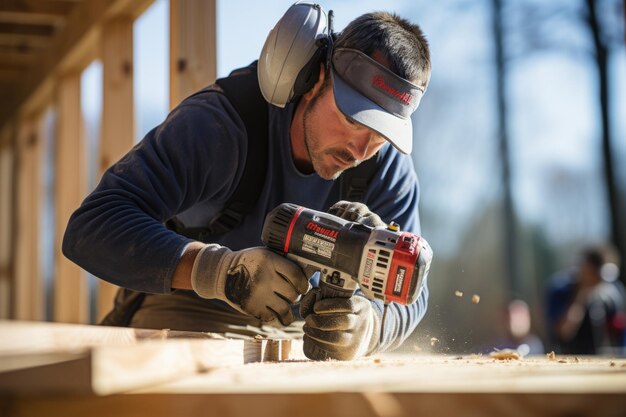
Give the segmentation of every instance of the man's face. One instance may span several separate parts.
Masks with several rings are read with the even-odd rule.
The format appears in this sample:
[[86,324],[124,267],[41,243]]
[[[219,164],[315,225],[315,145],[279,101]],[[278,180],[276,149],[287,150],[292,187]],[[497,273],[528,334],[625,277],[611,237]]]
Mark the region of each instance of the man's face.
[[375,132],[348,119],[337,107],[335,103],[332,85],[328,85],[319,92],[308,104],[303,114],[304,134],[304,141],[313,167],[320,177],[328,180],[335,179],[345,170],[355,166],[371,157],[385,144],[386,140]]

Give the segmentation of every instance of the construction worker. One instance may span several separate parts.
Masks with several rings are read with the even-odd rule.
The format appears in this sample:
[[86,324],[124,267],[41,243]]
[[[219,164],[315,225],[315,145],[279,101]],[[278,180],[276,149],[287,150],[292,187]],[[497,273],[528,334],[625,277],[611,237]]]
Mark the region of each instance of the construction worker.
[[[425,281],[417,302],[407,306],[391,304],[383,318],[383,304],[366,299],[358,290],[350,299],[310,299],[312,283],[297,264],[259,245],[265,214],[284,201],[376,226],[395,221],[412,234],[420,231],[418,210],[419,188],[410,153],[412,149],[412,116],[430,79],[429,47],[418,25],[388,13],[364,14],[353,21],[336,37],[324,11],[317,5],[298,3],[291,7],[270,33],[256,69],[244,69],[234,75],[253,76],[267,102],[263,129],[254,129],[234,103],[242,91],[225,92],[219,82],[187,98],[125,156],[106,171],[97,187],[70,218],[63,242],[64,255],[98,277],[123,288],[117,295],[115,307],[103,324],[273,336],[288,332],[305,333],[305,342],[321,346],[335,359],[346,360],[396,348],[410,335],[426,312],[428,292]],[[359,203],[345,201],[340,185],[343,176],[366,160],[374,161]],[[257,133],[267,129],[267,157],[261,168],[246,170],[246,165],[257,164]],[[247,209],[241,210],[231,201],[235,193],[243,199],[255,194]],[[293,307],[305,295],[304,327]],[[217,217],[224,214],[237,219],[234,223]],[[235,82],[235,90],[245,88],[243,83]],[[260,179],[256,186],[240,186]]]

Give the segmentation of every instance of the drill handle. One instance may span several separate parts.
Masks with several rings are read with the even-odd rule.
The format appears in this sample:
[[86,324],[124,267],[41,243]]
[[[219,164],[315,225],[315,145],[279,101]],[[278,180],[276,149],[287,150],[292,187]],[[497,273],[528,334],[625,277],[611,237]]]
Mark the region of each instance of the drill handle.
[[353,278],[349,274],[312,261],[308,259],[292,254],[287,254],[288,258],[300,265],[307,276],[311,276],[318,271],[320,275],[319,284],[320,291],[319,298],[350,298],[355,292],[357,285]]
[[333,285],[327,283],[321,280],[320,281],[319,285],[320,289],[320,299],[331,298],[350,298],[354,293],[354,288],[349,289],[345,288],[339,288]]

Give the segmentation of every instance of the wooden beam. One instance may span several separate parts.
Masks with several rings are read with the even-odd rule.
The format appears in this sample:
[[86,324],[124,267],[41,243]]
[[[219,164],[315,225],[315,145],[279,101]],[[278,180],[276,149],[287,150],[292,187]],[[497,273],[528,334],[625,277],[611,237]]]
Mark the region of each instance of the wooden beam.
[[52,39],[48,36],[26,35],[15,34],[5,33],[0,33],[0,45],[10,47],[33,49],[39,49],[47,46],[51,43]]
[[15,68],[0,68],[0,82],[14,83],[20,80],[24,73],[24,68],[13,67]]
[[0,319],[5,319],[9,318],[11,313],[12,273],[12,232],[13,226],[12,222],[13,198],[14,158],[15,149],[7,144],[11,143],[12,129],[7,128],[0,131]]
[[62,255],[61,246],[63,235],[70,216],[80,204],[86,192],[85,148],[80,103],[80,73],[71,73],[59,78],[57,97],[56,171],[55,188],[55,268],[54,303],[54,319],[61,322],[84,323],[88,322],[88,297],[87,282],[81,269]]
[[65,25],[54,38],[39,59],[32,71],[23,75],[19,90],[10,97],[3,97],[3,102],[0,108],[0,126],[16,115],[25,101],[36,92],[39,88],[52,80],[59,74],[69,70],[76,71],[82,70],[91,60],[85,59],[85,54],[92,54],[94,50],[98,50],[97,43],[93,41],[97,36],[101,24],[108,19],[121,15],[138,17],[154,0],[90,0],[78,2],[67,17],[67,21]]
[[0,22],[14,23],[28,25],[43,25],[60,26],[64,21],[63,15],[38,12],[8,11],[6,10],[0,10]]
[[[128,17],[120,17],[104,23],[102,31],[102,51],[101,55],[103,71],[103,85],[102,130],[100,149],[100,175],[113,163],[119,159],[132,148],[134,141],[133,67],[133,19]],[[98,288],[98,323],[111,310],[117,287],[104,281],[100,281]]]
[[42,1],[40,0],[2,0],[2,10],[8,12],[34,13],[34,12],[47,15],[58,16],[64,16],[68,14],[74,5],[73,2],[49,0]]
[[0,21],[0,33],[11,33],[24,35],[47,36],[51,36],[55,34],[56,29],[54,26],[37,24],[39,25],[27,25],[16,23],[5,23]]
[[41,121],[38,116],[33,116],[20,122],[18,137],[18,163],[17,167],[18,183],[18,192],[16,236],[15,300],[13,316],[18,319],[27,320],[42,320],[44,316],[44,287],[39,264],[39,235],[41,196],[41,180],[42,140]]
[[170,108],[175,107],[178,103],[191,94],[215,81],[216,77],[216,0],[170,0]]
[[27,70],[27,67],[33,63],[37,59],[36,51],[21,51],[16,48],[5,48],[0,46],[0,64],[3,68],[10,67],[17,67],[21,69],[22,73]]

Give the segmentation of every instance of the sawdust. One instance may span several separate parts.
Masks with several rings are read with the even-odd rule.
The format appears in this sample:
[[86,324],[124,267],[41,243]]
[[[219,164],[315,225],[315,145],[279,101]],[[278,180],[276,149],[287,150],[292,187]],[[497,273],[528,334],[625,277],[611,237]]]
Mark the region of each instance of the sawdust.
[[438,344],[440,343],[439,339],[435,337],[431,337],[430,342],[431,346],[433,346],[433,347]]
[[500,360],[519,360],[521,359],[521,355],[517,351],[509,349],[505,349],[501,350],[497,350],[493,352],[489,353],[489,357],[493,359]]
[[556,355],[554,351],[552,351],[548,353],[547,352],[546,357],[551,361],[555,361],[556,359]]
[[455,291],[455,296],[457,297],[461,297],[463,296],[463,292],[458,290]]
[[472,296],[472,303],[477,304],[480,302],[480,296],[476,294],[475,294],[473,295]]
[[374,358],[373,361],[374,363],[379,364],[381,363],[381,359],[379,358]]

